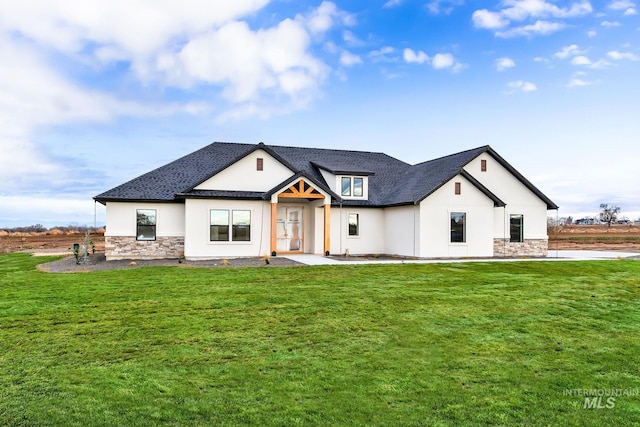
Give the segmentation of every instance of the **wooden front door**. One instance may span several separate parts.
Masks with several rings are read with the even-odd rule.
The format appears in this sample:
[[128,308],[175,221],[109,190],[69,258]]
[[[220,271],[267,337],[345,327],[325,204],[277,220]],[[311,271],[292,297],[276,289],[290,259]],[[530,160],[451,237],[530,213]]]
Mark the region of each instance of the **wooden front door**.
[[290,207],[278,206],[277,210],[276,233],[276,249],[278,253],[301,253],[304,249],[304,230],[303,221],[304,207]]

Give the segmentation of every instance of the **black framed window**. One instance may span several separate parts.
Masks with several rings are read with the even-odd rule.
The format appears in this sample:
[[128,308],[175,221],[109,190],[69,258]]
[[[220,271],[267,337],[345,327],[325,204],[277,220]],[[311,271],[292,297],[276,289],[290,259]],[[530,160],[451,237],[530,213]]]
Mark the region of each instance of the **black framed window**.
[[350,196],[351,194],[351,178],[349,177],[342,177],[341,180],[341,195],[344,196]]
[[363,189],[364,187],[363,182],[363,178],[359,177],[354,177],[353,180],[353,196],[358,197],[362,197],[363,195]]
[[457,212],[453,212],[450,214],[451,230],[451,243],[466,243],[466,213]]
[[348,216],[348,235],[351,236],[359,236],[359,214],[355,213],[349,213]]
[[155,209],[136,209],[136,240],[143,241],[152,241],[156,240],[156,228],[157,218]]
[[250,241],[251,216],[251,212],[248,210],[234,210],[232,214],[232,241]]
[[511,214],[510,217],[510,242],[523,242],[523,215],[519,214]]
[[210,210],[210,241],[229,241],[229,210]]

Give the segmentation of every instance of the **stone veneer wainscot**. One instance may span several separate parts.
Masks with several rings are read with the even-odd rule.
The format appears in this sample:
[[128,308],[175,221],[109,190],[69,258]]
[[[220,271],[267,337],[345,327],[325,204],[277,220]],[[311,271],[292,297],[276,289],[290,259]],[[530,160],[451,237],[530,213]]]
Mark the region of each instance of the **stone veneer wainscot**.
[[546,257],[548,253],[548,239],[527,239],[523,242],[511,242],[509,238],[495,238],[493,248],[495,257],[519,257],[523,256],[534,257]]
[[107,260],[132,259],[151,259],[178,258],[184,256],[184,236],[166,237],[158,237],[153,241],[138,241],[135,237],[113,236],[105,236],[105,254]]

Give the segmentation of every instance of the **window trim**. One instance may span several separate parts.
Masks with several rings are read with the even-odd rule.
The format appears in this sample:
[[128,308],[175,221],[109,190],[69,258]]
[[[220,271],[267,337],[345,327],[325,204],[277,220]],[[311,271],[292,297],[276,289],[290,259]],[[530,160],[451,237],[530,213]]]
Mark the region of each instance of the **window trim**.
[[[136,241],[155,241],[157,238],[157,209],[138,208],[140,209],[136,209]],[[153,211],[154,224],[140,224],[139,217],[139,211]],[[140,232],[140,226],[149,227],[153,227],[153,238],[143,238]]]
[[[243,209],[238,209],[236,210],[232,210],[231,221],[231,242],[251,242],[251,210]],[[236,237],[236,227],[240,227],[240,224],[236,225],[235,222],[235,213],[245,212],[248,213],[249,218],[248,225],[248,234],[246,239],[240,239]]]
[[[362,177],[353,177],[353,184],[352,182],[353,189],[352,191],[353,197],[364,197],[364,178]],[[358,194],[356,191],[357,187],[356,186],[356,181],[359,181],[360,185]]]
[[[510,214],[509,219],[510,219],[509,224],[509,235],[510,233],[509,242],[512,243],[524,243],[524,214]],[[513,239],[514,234],[513,231],[513,220],[519,218],[520,222],[518,226],[519,227],[518,234],[519,234],[518,239]]]
[[[467,222],[466,218],[467,212],[450,212],[449,215],[450,232],[450,236],[449,243],[452,244],[467,244],[466,235]],[[462,223],[462,240],[458,241],[453,239],[454,227],[453,228],[454,220],[454,215],[462,215],[463,220]]]

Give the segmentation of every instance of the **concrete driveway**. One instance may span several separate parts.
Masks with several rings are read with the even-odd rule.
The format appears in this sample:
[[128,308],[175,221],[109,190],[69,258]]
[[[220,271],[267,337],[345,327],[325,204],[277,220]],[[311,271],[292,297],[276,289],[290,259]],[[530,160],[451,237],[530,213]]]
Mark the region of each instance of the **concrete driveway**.
[[391,260],[387,259],[365,259],[358,257],[351,259],[340,259],[311,254],[291,255],[282,256],[284,257],[303,264],[310,265],[351,265],[374,264],[395,264],[412,263],[416,264],[439,263],[472,262],[501,262],[524,261],[561,261],[580,260],[584,261],[589,260],[611,260],[635,257],[639,257],[640,253],[634,252],[606,251],[551,250],[546,258],[477,258],[455,259],[395,259]]

